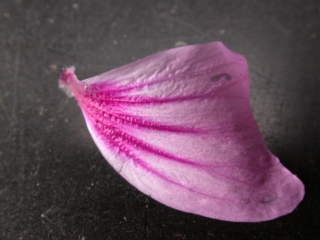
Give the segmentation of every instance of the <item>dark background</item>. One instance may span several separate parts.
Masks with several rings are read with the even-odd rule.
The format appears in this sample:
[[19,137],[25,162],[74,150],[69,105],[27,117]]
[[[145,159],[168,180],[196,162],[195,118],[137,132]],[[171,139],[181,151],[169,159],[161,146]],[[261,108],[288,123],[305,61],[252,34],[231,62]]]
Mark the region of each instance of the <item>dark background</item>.
[[[315,239],[320,233],[320,196],[319,192],[320,95],[320,4],[319,0],[263,1],[215,1],[211,0],[203,1],[146,1],[77,0],[71,1],[43,0],[1,0],[0,5],[0,224],[0,240],[43,240],[48,239],[89,240],[128,239],[133,240],[156,239],[185,240],[228,239]],[[184,42],[188,44],[205,42],[221,40],[230,48],[246,56],[249,60],[252,83],[251,96],[255,116],[271,149],[287,167],[301,178],[306,186],[306,198],[292,214],[269,222],[259,223],[230,223],[188,214],[171,209],[156,202],[139,192],[122,179],[104,160],[90,137],[79,109],[74,100],[66,97],[58,88],[57,79],[62,66],[75,65],[80,78],[89,77],[158,51],[173,47]]]

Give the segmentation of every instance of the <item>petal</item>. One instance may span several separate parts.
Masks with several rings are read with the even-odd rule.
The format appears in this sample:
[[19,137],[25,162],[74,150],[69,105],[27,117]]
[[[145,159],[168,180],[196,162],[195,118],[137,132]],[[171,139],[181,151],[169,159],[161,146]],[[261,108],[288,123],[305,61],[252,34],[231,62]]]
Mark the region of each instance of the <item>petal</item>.
[[65,69],[60,78],[60,83],[70,89],[80,105],[88,128],[96,144],[109,163],[130,183],[138,189],[161,203],[179,210],[221,220],[244,222],[256,222],[270,220],[289,213],[294,210],[304,196],[304,187],[302,182],[282,165],[276,156],[271,153],[264,142],[252,114],[249,99],[249,86],[248,67],[245,58],[229,50],[220,42],[187,46],[166,50],[144,58],[124,66],[90,78],[80,82],[74,73],[74,68]]

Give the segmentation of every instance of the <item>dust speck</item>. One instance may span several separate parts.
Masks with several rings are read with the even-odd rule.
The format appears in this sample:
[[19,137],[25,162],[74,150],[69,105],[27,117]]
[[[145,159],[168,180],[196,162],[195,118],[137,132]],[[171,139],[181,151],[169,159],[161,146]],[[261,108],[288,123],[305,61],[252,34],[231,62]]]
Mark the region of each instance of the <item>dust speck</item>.
[[10,13],[6,12],[4,12],[3,15],[3,17],[7,18],[7,19],[11,17]]
[[47,22],[48,20],[48,23],[52,24],[56,21],[55,20],[54,18],[48,18]]
[[50,64],[49,67],[50,70],[55,72],[56,70],[57,72],[58,68],[57,64]]
[[40,106],[39,111],[39,115],[42,116],[44,115],[45,109],[43,106]]
[[183,46],[187,45],[187,43],[183,41],[177,41],[175,44],[176,47]]
[[317,33],[312,33],[310,36],[311,39],[316,39],[317,37]]
[[170,11],[170,15],[171,13],[172,15],[176,13],[177,11],[177,5],[175,5],[170,9],[169,13]]
[[226,30],[224,29],[220,29],[218,33],[221,35],[224,35],[226,32]]
[[78,10],[79,8],[79,4],[77,3],[73,3],[72,6],[73,9]]

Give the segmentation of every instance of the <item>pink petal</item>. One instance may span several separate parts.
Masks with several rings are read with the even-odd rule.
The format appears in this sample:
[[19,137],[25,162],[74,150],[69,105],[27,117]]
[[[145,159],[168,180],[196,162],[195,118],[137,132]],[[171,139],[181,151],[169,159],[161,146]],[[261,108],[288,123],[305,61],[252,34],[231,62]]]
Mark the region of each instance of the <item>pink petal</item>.
[[90,78],[80,82],[74,73],[74,68],[65,69],[60,78],[60,83],[69,88],[79,103],[92,137],[105,158],[126,180],[138,189],[161,203],[179,210],[221,220],[244,222],[257,222],[273,219],[289,213],[294,210],[304,196],[304,184],[279,162],[278,158],[269,151],[262,138],[252,114],[249,102],[249,89],[248,66],[245,58],[229,50],[220,42],[211,43],[180,47],[160,52],[116,69]]

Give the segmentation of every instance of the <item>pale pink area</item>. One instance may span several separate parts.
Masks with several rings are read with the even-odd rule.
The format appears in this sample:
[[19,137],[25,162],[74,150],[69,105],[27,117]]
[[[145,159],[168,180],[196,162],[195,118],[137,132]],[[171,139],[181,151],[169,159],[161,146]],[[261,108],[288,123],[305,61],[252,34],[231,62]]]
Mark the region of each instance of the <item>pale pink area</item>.
[[74,72],[74,68],[66,68],[60,78],[60,84],[68,88],[76,98],[81,108],[91,135],[105,158],[127,181],[143,192],[159,202],[179,210],[221,220],[245,222],[256,222],[270,220],[292,212],[304,197],[304,185],[300,180],[283,166],[280,162],[268,149],[262,138],[252,114],[249,99],[249,85],[248,68],[245,58],[229,50],[219,41],[205,44],[186,46],[163,51],[110,71],[80,82]]

